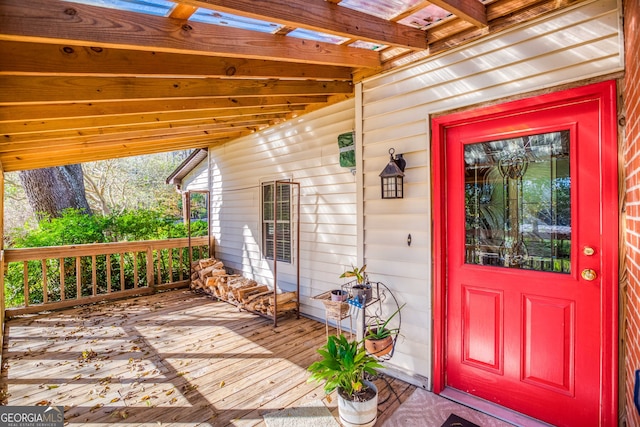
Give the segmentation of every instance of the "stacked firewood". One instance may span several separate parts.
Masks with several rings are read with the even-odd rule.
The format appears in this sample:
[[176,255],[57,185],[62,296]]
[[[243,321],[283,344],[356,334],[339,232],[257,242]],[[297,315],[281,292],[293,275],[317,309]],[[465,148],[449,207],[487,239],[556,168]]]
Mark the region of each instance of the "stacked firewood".
[[208,279],[221,276],[226,275],[226,271],[222,262],[211,258],[196,261],[192,264],[191,289],[195,291],[207,291],[208,286],[207,283]]
[[228,274],[222,262],[212,258],[195,261],[192,266],[193,273],[191,277],[191,290],[198,292],[204,292],[217,298],[237,305],[239,308],[272,316],[297,309],[297,292],[286,292],[278,293],[274,296],[273,288],[237,274]]

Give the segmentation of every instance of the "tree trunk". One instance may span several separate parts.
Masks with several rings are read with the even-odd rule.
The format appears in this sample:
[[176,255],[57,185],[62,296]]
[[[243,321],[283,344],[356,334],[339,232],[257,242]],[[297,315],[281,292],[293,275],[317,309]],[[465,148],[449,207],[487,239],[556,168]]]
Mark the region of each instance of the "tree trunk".
[[86,198],[81,164],[24,171],[20,171],[19,175],[30,205],[39,221],[48,217],[60,217],[63,210],[68,208],[79,209],[91,215],[91,210]]

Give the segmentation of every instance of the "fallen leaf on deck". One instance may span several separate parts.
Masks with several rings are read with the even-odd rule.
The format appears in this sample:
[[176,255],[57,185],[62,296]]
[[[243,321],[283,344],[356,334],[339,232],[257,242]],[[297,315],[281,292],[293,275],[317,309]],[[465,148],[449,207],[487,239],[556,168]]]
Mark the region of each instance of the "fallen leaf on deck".
[[199,387],[196,385],[188,384],[184,384],[182,388],[184,392],[187,392],[192,391],[197,389]]

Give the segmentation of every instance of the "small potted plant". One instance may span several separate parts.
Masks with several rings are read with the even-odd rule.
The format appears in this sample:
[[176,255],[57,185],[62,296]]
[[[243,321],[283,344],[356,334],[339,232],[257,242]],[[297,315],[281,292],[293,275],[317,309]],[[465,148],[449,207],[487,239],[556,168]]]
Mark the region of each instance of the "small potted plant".
[[352,270],[348,270],[343,273],[339,278],[355,277],[356,285],[353,285],[352,288],[353,296],[360,298],[360,302],[364,303],[365,302],[371,300],[372,296],[372,290],[371,285],[367,283],[367,277],[365,273],[366,265],[364,265],[360,268],[352,266]]
[[389,323],[400,311],[406,304],[403,304],[392,314],[383,322],[379,319],[377,317],[375,323],[368,326],[365,334],[364,345],[367,352],[371,355],[378,358],[389,354],[393,349],[395,341],[395,338],[399,332],[399,328],[388,328]]
[[308,381],[325,382],[324,387],[325,394],[329,394],[337,389],[338,399],[338,411],[341,424],[346,427],[365,426],[373,426],[377,419],[378,392],[374,384],[365,378],[366,374],[375,375],[377,369],[382,367],[375,358],[367,354],[361,342],[348,340],[344,335],[335,336],[331,335],[324,346],[317,350],[322,359],[311,364],[308,369],[311,375]]

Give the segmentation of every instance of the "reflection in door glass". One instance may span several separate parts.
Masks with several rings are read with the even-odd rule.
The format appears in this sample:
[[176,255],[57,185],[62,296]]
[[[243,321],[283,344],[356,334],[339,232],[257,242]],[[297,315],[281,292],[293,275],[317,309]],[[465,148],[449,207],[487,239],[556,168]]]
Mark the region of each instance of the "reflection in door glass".
[[569,130],[466,145],[464,146],[465,167],[466,263],[551,272],[570,273],[571,230]]

